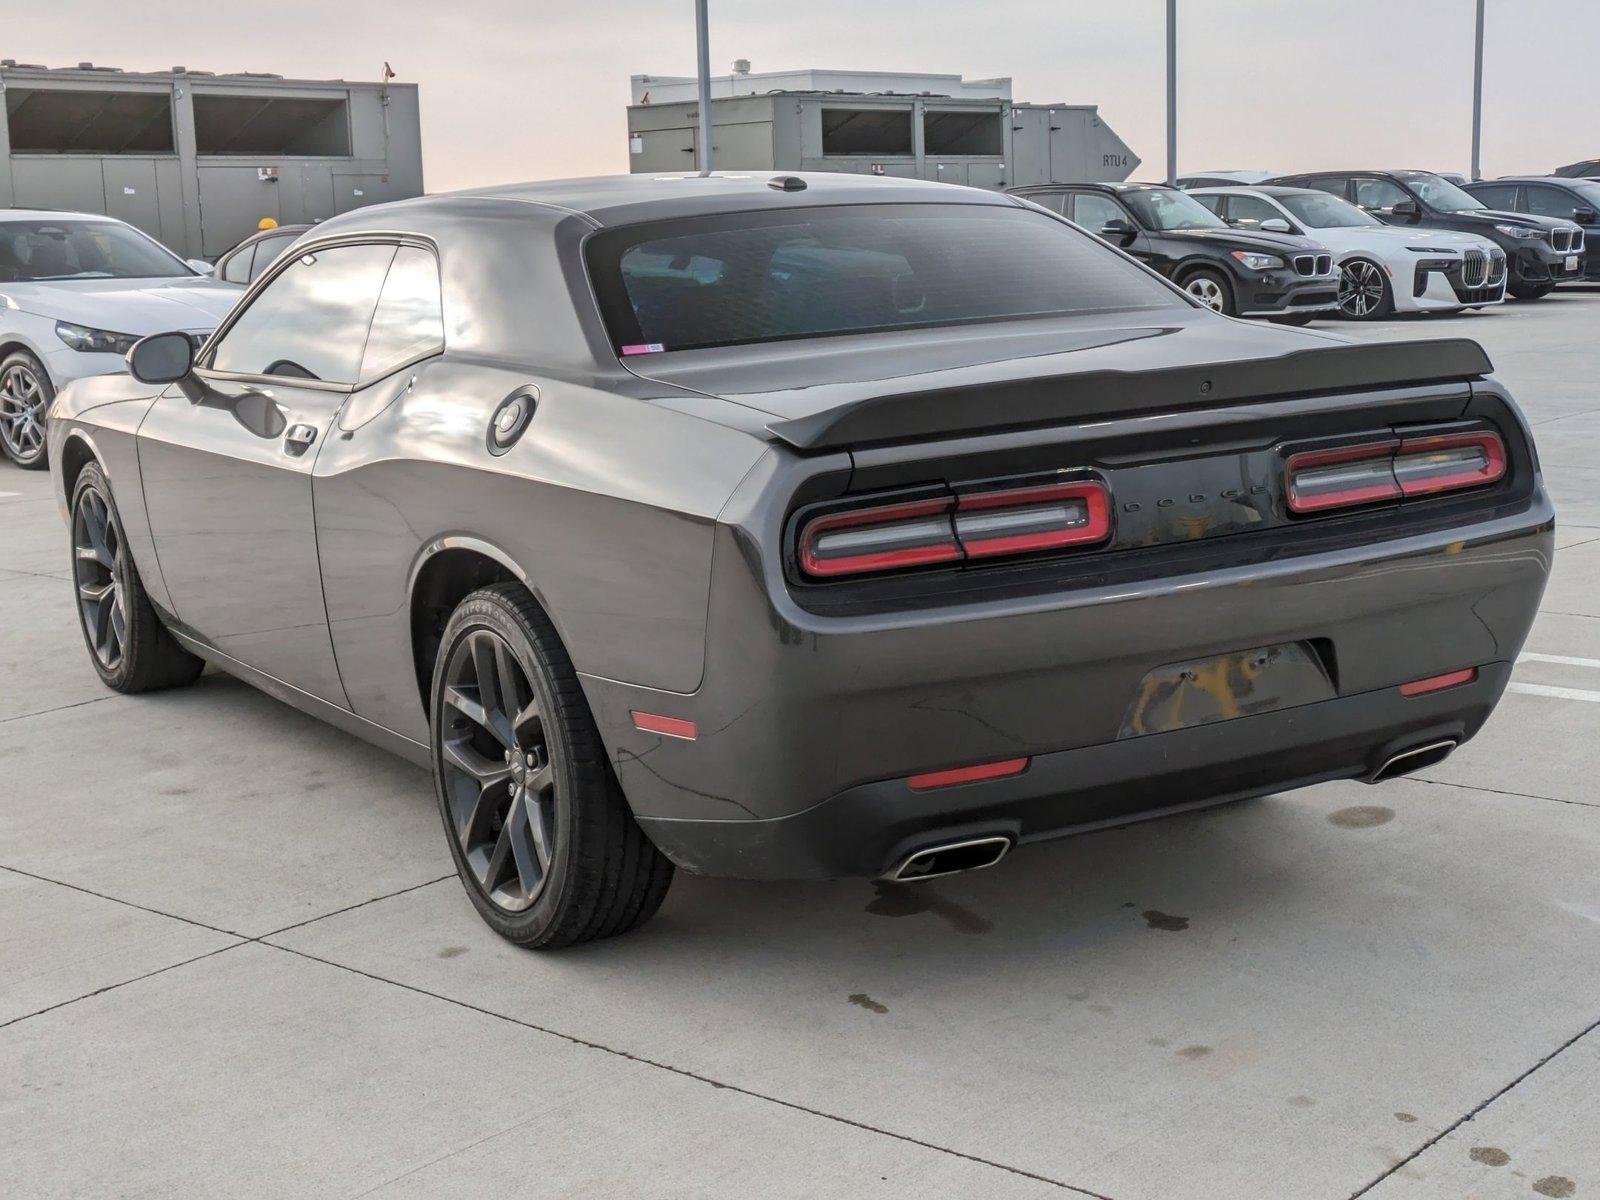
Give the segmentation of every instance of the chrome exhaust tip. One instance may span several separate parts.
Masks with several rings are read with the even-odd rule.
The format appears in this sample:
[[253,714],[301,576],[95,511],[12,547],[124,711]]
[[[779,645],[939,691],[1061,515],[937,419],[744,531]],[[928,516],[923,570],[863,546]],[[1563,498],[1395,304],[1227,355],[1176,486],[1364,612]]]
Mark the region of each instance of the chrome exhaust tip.
[[992,836],[926,847],[913,853],[884,878],[894,882],[919,881],[993,866],[1003,858],[1012,846],[1011,838],[1002,836]]
[[1459,743],[1457,739],[1451,738],[1432,742],[1410,748],[1393,755],[1368,777],[1367,782],[1375,784],[1422,769],[1442,761],[1450,755]]

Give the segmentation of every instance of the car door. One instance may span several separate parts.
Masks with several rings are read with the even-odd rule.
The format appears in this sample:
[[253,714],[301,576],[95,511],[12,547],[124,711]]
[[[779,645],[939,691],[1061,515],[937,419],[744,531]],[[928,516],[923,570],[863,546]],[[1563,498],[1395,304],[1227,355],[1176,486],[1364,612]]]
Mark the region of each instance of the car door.
[[397,245],[365,242],[313,248],[278,270],[213,339],[196,371],[198,401],[171,387],[154,403],[139,430],[139,456],[149,520],[159,562],[179,623],[233,659],[330,703],[348,706],[334,660],[321,582],[312,501],[311,468],[357,378],[381,288]]

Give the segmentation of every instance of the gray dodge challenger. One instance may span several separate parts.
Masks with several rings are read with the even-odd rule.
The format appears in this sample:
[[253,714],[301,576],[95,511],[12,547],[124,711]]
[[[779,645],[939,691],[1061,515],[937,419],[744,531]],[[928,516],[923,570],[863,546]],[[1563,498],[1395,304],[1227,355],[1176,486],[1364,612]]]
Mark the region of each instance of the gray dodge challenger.
[[1216,314],[1073,224],[1014,197],[933,183],[834,175],[597,178],[487,189],[366,208],[318,225],[258,279],[201,349],[179,333],[144,338],[128,355],[129,374],[71,384],[49,419],[50,462],[69,531],[78,609],[90,659],[108,687],[129,693],[190,683],[209,662],[316,716],[431,767],[450,850],[470,899],[493,929],[522,946],[561,947],[635,928],[659,907],[675,869],[754,879],[861,877],[910,881],[991,865],[1016,846],[1086,828],[1336,779],[1381,780],[1435,763],[1480,728],[1501,695],[1548,578],[1555,522],[1527,426],[1478,345],[1462,340],[1355,345],[1315,332],[1251,326]]

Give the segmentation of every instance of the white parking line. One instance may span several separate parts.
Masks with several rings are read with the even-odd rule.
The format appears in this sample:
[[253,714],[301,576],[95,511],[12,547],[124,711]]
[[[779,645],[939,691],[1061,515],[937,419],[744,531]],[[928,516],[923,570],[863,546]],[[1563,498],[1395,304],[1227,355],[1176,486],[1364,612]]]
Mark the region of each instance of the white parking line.
[[1526,651],[1519,656],[1518,662],[1530,661],[1600,669],[1600,659],[1546,654]]
[[19,493],[6,491],[0,491],[0,499],[7,498],[12,498],[21,496],[23,494]]
[[1531,695],[1600,703],[1600,691],[1595,691],[1525,683],[1513,681],[1506,686],[1508,691]]

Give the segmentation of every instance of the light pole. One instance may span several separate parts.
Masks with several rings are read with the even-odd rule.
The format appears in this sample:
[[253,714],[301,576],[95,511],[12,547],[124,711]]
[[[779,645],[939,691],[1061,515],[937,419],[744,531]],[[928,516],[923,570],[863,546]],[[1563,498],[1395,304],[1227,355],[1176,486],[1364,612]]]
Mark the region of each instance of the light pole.
[[707,0],[695,0],[698,67],[699,116],[699,175],[708,177],[712,172],[713,160],[709,38]]
[[1169,186],[1175,186],[1177,175],[1176,163],[1177,147],[1177,33],[1176,29],[1177,13],[1177,0],[1167,0],[1167,134],[1166,181]]
[[1471,178],[1475,180],[1481,178],[1481,163],[1480,159],[1485,15],[1485,0],[1476,0],[1476,21],[1471,152]]

